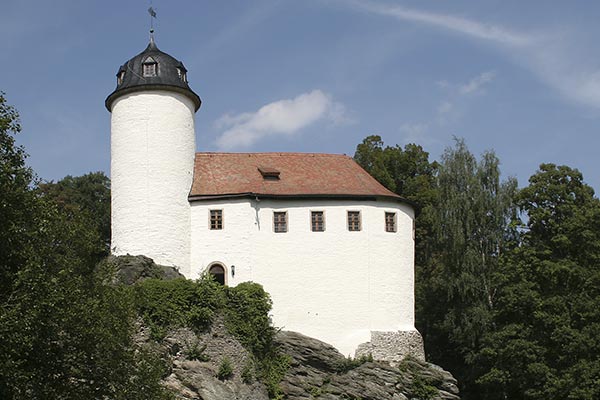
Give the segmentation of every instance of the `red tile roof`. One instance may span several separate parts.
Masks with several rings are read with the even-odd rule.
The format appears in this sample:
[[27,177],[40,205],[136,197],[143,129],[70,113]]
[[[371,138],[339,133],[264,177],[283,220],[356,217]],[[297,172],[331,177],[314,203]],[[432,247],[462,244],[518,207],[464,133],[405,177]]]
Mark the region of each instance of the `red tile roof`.
[[344,155],[305,153],[196,153],[193,182],[190,194],[190,201],[218,197],[232,197],[238,195],[245,195],[275,197],[331,197],[336,198],[353,197],[385,197],[403,200],[400,196],[388,190],[366,172],[350,157]]

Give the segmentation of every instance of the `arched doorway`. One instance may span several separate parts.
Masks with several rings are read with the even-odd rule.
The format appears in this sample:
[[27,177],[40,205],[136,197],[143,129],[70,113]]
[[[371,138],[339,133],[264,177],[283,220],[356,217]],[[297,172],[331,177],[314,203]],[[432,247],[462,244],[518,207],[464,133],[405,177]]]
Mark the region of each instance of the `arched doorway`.
[[226,279],[225,268],[220,264],[214,264],[209,267],[209,274],[210,274],[214,277],[215,281],[222,285],[225,285],[225,277]]

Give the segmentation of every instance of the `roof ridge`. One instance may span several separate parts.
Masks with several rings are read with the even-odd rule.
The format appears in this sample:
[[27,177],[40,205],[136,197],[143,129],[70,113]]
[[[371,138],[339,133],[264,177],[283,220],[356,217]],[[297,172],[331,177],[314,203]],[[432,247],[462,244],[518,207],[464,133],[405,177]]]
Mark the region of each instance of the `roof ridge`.
[[333,153],[309,152],[197,152],[194,154],[207,155],[310,155],[329,156],[344,157],[353,158],[347,154]]

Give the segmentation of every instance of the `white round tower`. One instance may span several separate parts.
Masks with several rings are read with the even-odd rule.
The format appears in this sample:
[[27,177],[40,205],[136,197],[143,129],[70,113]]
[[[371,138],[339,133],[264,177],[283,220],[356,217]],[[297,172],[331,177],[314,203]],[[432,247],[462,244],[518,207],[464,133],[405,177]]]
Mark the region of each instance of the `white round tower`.
[[190,208],[188,196],[191,187],[195,152],[194,116],[202,101],[188,86],[185,68],[181,62],[159,50],[152,39],[145,50],[121,66],[117,74],[117,89],[107,97],[105,104],[111,115],[111,208],[112,229],[111,252],[116,255],[146,255],[159,264],[179,267],[184,275],[188,272],[190,260]]

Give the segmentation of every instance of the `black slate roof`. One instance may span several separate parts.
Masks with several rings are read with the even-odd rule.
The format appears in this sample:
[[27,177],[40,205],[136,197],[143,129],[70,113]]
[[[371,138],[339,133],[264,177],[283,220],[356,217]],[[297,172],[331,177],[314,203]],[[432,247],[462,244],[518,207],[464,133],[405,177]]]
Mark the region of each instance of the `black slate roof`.
[[[192,91],[188,84],[186,76],[187,71],[182,62],[159,50],[152,38],[146,49],[128,61],[120,67],[117,73],[118,82],[117,87],[107,98],[105,102],[106,108],[111,111],[112,104],[116,98],[133,92],[151,90],[166,90],[178,92],[186,96],[192,100],[195,106],[196,111],[200,108],[201,100],[197,94]],[[151,64],[156,62],[156,76],[144,75],[144,64]]]

